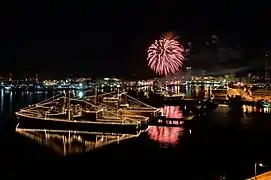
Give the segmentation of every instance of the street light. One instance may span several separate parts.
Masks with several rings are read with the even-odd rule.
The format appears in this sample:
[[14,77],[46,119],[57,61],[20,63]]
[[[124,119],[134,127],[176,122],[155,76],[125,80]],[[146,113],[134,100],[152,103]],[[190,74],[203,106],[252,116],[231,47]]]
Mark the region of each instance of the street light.
[[257,167],[268,167],[266,166],[262,163],[259,163],[255,162],[254,165],[254,179],[256,180],[257,172]]

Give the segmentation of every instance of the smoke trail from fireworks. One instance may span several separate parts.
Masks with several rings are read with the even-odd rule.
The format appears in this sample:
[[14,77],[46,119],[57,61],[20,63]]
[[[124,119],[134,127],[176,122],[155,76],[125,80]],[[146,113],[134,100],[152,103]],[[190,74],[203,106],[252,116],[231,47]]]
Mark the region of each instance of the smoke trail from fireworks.
[[155,41],[149,48],[147,52],[148,56],[147,58],[149,67],[158,74],[161,75],[175,74],[180,68],[182,66],[184,57],[183,55],[184,49],[182,45],[177,41],[177,37],[175,36],[171,33],[165,33],[161,38],[161,39]]

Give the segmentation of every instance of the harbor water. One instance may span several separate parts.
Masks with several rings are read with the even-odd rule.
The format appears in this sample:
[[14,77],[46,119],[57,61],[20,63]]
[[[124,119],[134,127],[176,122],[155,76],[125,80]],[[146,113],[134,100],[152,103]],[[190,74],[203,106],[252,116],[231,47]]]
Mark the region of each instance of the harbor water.
[[[109,169],[116,164],[122,164],[125,169],[129,166],[135,171],[141,171],[152,174],[156,171],[161,171],[161,173],[173,173],[173,169],[177,169],[178,176],[184,179],[219,179],[222,175],[229,179],[242,179],[253,176],[254,170],[254,162],[260,162],[265,163],[267,167],[259,167],[257,170],[258,173],[267,171],[271,161],[270,156],[271,147],[269,141],[271,134],[271,118],[270,109],[246,106],[241,107],[236,111],[226,105],[221,105],[204,116],[197,119],[197,122],[187,129],[185,127],[150,126],[147,132],[143,132],[138,136],[134,134],[128,135],[110,135],[93,133],[76,135],[71,132],[31,132],[15,131],[18,122],[14,114],[17,111],[21,108],[53,96],[53,92],[6,92],[2,90],[0,98],[0,123],[1,135],[0,139],[1,147],[1,163],[5,165],[1,170],[10,169],[21,169],[34,168],[39,172],[46,174],[55,171],[57,166],[63,164],[79,167],[92,166],[105,166],[101,169]],[[167,116],[174,118],[182,117],[182,109],[185,108],[177,104],[173,105],[164,105],[161,107]],[[204,92],[199,92],[198,94],[204,95]],[[37,167],[42,167],[39,171]],[[172,172],[167,171],[172,168]]]

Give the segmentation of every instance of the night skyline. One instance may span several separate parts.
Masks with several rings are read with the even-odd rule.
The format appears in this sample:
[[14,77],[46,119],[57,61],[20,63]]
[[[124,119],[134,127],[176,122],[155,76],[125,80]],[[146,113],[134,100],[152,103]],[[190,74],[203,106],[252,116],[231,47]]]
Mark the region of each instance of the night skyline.
[[[137,78],[157,76],[147,66],[146,51],[150,44],[164,32],[175,31],[180,37],[180,41],[186,49],[188,42],[199,49],[203,49],[204,45],[213,34],[217,35],[226,47],[241,46],[245,58],[248,64],[255,59],[257,59],[269,50],[269,38],[270,20],[266,10],[259,7],[251,10],[254,6],[247,5],[245,9],[242,4],[228,5],[220,3],[220,5],[199,3],[184,4],[171,1],[165,3],[159,2],[125,3],[121,4],[104,2],[103,3],[75,4],[70,2],[50,4],[44,1],[20,4],[15,8],[8,4],[2,13],[1,48],[0,57],[4,63],[1,67],[1,74],[11,72],[15,74],[53,74],[60,77],[73,75],[92,76],[110,76],[129,77],[136,72]],[[198,57],[193,63],[208,69],[213,69],[217,66]]]

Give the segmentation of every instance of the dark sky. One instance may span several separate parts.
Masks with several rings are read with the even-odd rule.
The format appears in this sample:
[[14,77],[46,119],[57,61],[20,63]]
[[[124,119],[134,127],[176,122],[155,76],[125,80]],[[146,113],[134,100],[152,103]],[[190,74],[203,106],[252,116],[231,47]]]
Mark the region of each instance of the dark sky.
[[146,57],[146,51],[149,45],[164,32],[175,31],[180,35],[180,41],[186,46],[188,41],[197,44],[203,43],[213,34],[217,34],[227,42],[242,44],[248,52],[257,52],[263,49],[268,50],[270,39],[270,10],[266,9],[267,5],[243,4],[226,4],[219,1],[215,3],[205,3],[164,0],[148,1],[103,1],[92,1],[82,4],[76,1],[51,1],[35,1],[13,2],[1,5],[1,47],[0,51],[1,65],[0,69],[3,75],[8,72],[19,75],[28,75],[37,73],[61,76],[79,75],[98,76],[117,76],[128,77],[135,73],[139,77],[146,77],[155,75],[147,68]]

